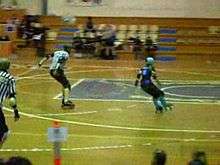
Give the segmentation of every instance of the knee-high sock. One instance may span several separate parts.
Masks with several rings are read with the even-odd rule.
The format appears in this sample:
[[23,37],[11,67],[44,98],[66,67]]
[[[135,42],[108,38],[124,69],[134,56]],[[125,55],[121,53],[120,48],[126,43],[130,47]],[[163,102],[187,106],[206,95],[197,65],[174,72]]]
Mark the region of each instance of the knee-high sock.
[[163,106],[160,100],[159,100],[155,98],[153,98],[153,102],[155,107],[157,110],[163,107]]
[[63,88],[63,102],[67,102],[69,99],[70,92],[69,88]]
[[167,105],[167,102],[164,97],[165,96],[161,96],[157,99],[160,100],[161,103],[164,108],[165,108],[169,105]]

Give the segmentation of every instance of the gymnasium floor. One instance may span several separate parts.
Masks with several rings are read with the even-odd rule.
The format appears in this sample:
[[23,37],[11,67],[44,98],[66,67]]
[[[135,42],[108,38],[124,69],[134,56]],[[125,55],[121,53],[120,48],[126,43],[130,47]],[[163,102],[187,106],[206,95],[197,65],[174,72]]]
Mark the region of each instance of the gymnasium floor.
[[46,165],[53,164],[53,144],[47,141],[47,129],[52,126],[55,119],[60,121],[62,127],[68,128],[68,140],[62,144],[62,164],[67,165],[125,165],[139,165],[150,164],[153,151],[158,148],[165,150],[168,156],[167,165],[184,165],[190,160],[192,153],[197,150],[202,150],[206,152],[208,161],[210,165],[220,165],[220,119],[220,58],[218,57],[190,56],[192,57],[183,56],[179,57],[174,61],[167,62],[157,61],[156,66],[159,78],[162,82],[162,88],[167,94],[167,98],[175,105],[173,111],[167,111],[162,114],[155,114],[153,105],[149,96],[144,94],[140,89],[133,86],[138,68],[144,65],[144,61],[123,61],[121,60],[107,61],[92,59],[76,59],[72,57],[67,64],[66,72],[72,85],[71,97],[77,106],[74,110],[63,110],[60,106],[60,98],[61,88],[58,83],[49,76],[47,62],[40,70],[34,67],[39,59],[31,56],[11,56],[12,64],[11,72],[17,77],[17,95],[19,108],[21,112],[21,120],[15,123],[11,112],[6,103],[5,112],[8,124],[11,129],[11,134],[8,140],[0,151],[1,157],[7,158],[13,155],[21,155],[29,158],[34,164]]

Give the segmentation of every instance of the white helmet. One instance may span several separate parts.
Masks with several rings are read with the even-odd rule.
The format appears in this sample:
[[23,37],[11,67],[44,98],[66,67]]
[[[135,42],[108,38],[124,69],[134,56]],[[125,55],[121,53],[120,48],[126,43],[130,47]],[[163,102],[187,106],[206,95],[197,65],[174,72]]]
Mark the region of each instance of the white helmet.
[[153,65],[154,63],[154,59],[151,57],[147,57],[145,60],[147,65]]

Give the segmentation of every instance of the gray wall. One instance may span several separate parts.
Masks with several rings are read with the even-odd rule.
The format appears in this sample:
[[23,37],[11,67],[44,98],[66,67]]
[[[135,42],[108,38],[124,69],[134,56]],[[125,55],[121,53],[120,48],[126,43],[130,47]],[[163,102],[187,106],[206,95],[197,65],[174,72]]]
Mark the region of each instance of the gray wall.
[[[32,14],[33,15],[37,14],[41,14],[42,11],[41,6],[42,5],[41,2],[43,1],[39,0],[16,0],[17,4],[17,7],[22,9],[26,9],[28,14]],[[12,5],[14,0],[1,0],[1,4],[8,5]]]
[[[96,16],[124,16],[131,17],[135,16],[146,17],[184,17],[205,18],[220,18],[220,0],[103,0],[103,6],[87,6],[84,4],[78,2],[81,0],[48,0],[48,13],[66,16],[89,16],[87,15]],[[72,1],[72,3],[68,3],[67,1]]]
[[[220,18],[220,0],[102,0],[103,4],[101,5],[93,5],[87,4],[80,2],[83,0],[48,0],[48,14],[51,14],[65,16],[111,16],[115,17],[124,16],[131,17],[135,16],[140,17],[183,17],[206,18]],[[26,8],[29,14],[41,14],[42,10],[42,0],[17,0],[18,8]],[[8,4],[12,3],[13,0],[1,0],[3,3]]]

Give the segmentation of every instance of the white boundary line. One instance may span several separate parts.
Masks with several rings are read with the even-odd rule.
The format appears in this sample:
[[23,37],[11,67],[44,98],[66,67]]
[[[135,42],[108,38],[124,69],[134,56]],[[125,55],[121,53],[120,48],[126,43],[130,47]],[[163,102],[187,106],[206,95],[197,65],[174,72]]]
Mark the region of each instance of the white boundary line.
[[[131,136],[133,137],[127,136],[119,136],[121,135],[114,136],[110,136],[92,135],[84,135],[72,134],[68,134],[69,137],[76,138],[88,138],[105,139],[115,139],[113,138],[122,139],[144,139],[154,141],[172,141],[191,142],[189,141],[194,142],[215,142],[213,143],[218,142],[216,143],[220,142],[220,139],[215,139],[215,137],[207,139],[193,138],[182,138],[164,137],[139,137]],[[14,132],[9,133],[13,135],[30,136],[47,136],[47,134],[32,133]]]
[[[209,98],[213,99],[210,97],[196,97],[195,95],[195,99],[193,98],[194,99],[172,98],[167,98],[167,100],[172,101],[176,103],[180,103],[184,104],[188,103],[193,104],[220,104],[220,101],[214,100],[216,101],[211,100],[207,100],[199,99],[200,98]],[[143,98],[146,100],[134,100],[126,99],[128,100],[116,99],[95,99],[77,98],[69,98],[72,100],[78,100],[83,101],[81,100],[88,101],[92,101],[109,102],[144,102],[151,102],[151,97],[149,96],[132,96],[134,97]],[[81,83],[82,81],[87,80],[101,80],[99,81],[106,80],[116,80],[114,79],[81,79],[73,85],[72,84],[71,89]],[[171,95],[177,96],[190,97],[192,96],[182,95],[178,95],[167,92],[164,92],[167,94],[173,96]],[[164,90],[177,87],[184,87],[182,86],[173,86],[169,87],[165,87],[161,89]],[[58,98],[62,96],[62,94],[59,94],[52,99],[60,99]],[[131,86],[131,85],[123,83],[124,82],[119,82],[119,84],[124,85],[126,85]],[[120,79],[115,79],[119,81],[120,81]],[[123,81],[129,81],[127,80],[121,80]],[[187,85],[185,86],[189,86],[191,85]],[[203,85],[201,84],[200,84],[198,85]],[[171,80],[170,82],[172,82]],[[193,95],[192,97],[194,97]],[[213,98],[215,98],[214,96]]]
[[[130,67],[122,66],[124,67],[120,66],[104,66],[88,65],[74,65],[75,68],[80,67],[95,68],[101,68],[100,70],[116,69],[123,70],[121,69],[130,70],[137,70],[140,68],[138,67]],[[170,70],[160,69],[156,69],[159,71],[165,72],[180,73],[190,74],[197,75],[206,75],[209,73],[202,73],[187,71],[176,71],[169,69]],[[220,77],[217,75],[211,75],[214,77]],[[24,68],[25,68],[25,65],[19,65]],[[214,69],[210,70],[211,71],[218,71],[216,70],[212,70]],[[26,66],[28,66],[33,64],[29,64]],[[69,70],[68,68],[65,70]],[[14,65],[16,65],[15,63]],[[71,66],[70,68],[72,68]]]
[[[40,119],[50,121],[56,121],[64,123],[72,124],[74,125],[87,126],[103,128],[124,130],[139,131],[145,131],[162,132],[177,132],[194,133],[215,133],[220,134],[220,130],[198,130],[178,129],[154,128],[148,128],[130,127],[117,126],[111,125],[95,124],[83,122],[72,121],[59,119],[46,117],[38,116],[33,114],[23,113],[25,112],[20,112],[20,114],[28,117]],[[13,110],[8,108],[4,107],[4,110],[8,111],[13,112]]]
[[[180,85],[173,85],[175,86],[171,86],[162,88],[163,91],[168,95],[173,96],[182,97],[189,98],[193,97],[193,98],[212,99],[216,99],[216,97],[208,96],[198,96],[188,95],[176,94],[168,92],[165,92],[167,89],[181,88],[188,87],[199,87],[195,85],[184,85],[178,86]],[[200,86],[205,87],[215,87],[217,86],[212,86],[204,85],[200,84]]]
[[[220,101],[214,101],[216,102],[206,100],[204,101],[205,100],[193,99],[179,99],[169,98],[166,100],[179,104],[190,104],[188,103],[193,104],[213,104],[220,105]],[[126,102],[143,103],[152,103],[152,101],[151,100],[146,98],[146,100],[128,100],[112,99],[87,99],[79,98],[75,98],[70,100],[83,101],[89,101],[106,102]],[[58,99],[60,98],[55,98]]]
[[[79,79],[78,81],[71,86],[71,89],[78,85],[79,84],[83,81],[85,80],[83,79]],[[59,99],[60,96],[61,98],[62,94],[59,94],[52,99]]]
[[[134,147],[134,145],[128,144],[126,145],[119,145],[103,146],[99,146],[85,147],[69,148],[61,148],[61,151],[74,151],[91,150],[98,150],[115,149],[130,148]],[[2,149],[0,149],[0,152],[50,152],[54,150],[50,148],[38,148],[26,149],[24,148],[20,149],[4,148]],[[209,142],[211,141],[207,141],[192,139],[180,139],[182,140],[181,141],[188,142]],[[153,144],[149,143],[145,143],[138,146],[150,146]],[[177,142],[180,141],[180,140],[178,139],[172,139]],[[211,142],[219,142],[220,140],[214,140]]]
[[92,114],[97,113],[97,111],[88,111],[86,112],[80,112],[66,113],[45,113],[37,114],[35,115],[42,116],[62,116],[69,115],[67,116],[73,115],[77,115]]
[[[104,150],[109,149],[115,149],[130,148],[134,146],[131,145],[117,145],[113,146],[99,146],[87,147],[71,148],[61,148],[61,151],[73,151],[88,150],[101,150],[106,149]],[[7,149],[0,149],[0,152],[50,152],[54,150],[50,148],[40,148],[24,149],[9,149],[5,148]]]

